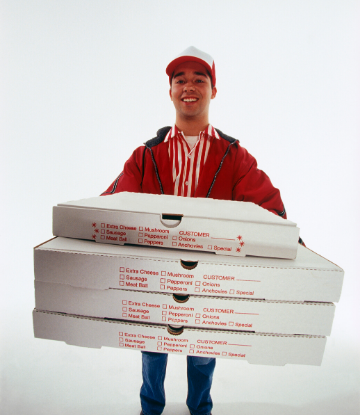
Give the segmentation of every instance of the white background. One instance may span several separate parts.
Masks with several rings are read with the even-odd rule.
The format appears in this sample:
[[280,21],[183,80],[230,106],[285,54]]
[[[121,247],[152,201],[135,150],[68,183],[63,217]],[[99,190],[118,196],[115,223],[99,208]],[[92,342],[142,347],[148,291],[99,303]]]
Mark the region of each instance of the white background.
[[[344,268],[345,278],[342,294],[321,367],[288,365],[284,367],[253,366],[245,362],[218,359],[213,386],[214,414],[272,415],[359,414],[359,273],[356,266],[359,256],[359,169],[360,60],[359,1],[343,0],[233,0],[153,1],[3,0],[0,5],[1,196],[1,239],[0,412],[5,415],[139,414],[140,353],[107,348],[97,350],[69,346],[64,343],[33,338],[31,313],[34,306],[32,248],[51,237],[52,206],[61,202],[99,195],[112,182],[135,147],[154,136],[159,127],[174,124],[175,114],[169,96],[165,67],[172,58],[191,44],[215,56],[218,94],[211,106],[211,124],[236,138],[257,158],[259,165],[280,189],[290,219],[297,222],[307,246]],[[168,403],[164,415],[185,415],[186,379],[184,358],[170,356],[166,386]]]

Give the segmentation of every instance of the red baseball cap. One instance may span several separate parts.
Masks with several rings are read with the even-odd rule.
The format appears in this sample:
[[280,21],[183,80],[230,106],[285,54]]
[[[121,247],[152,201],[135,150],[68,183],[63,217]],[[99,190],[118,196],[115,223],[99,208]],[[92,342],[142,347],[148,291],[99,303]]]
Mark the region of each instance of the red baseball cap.
[[169,63],[166,69],[166,73],[169,77],[169,81],[171,82],[171,78],[174,71],[177,66],[184,62],[192,61],[197,62],[205,66],[205,67],[209,72],[211,76],[213,87],[216,83],[216,79],[215,66],[214,59],[208,54],[198,49],[193,46],[191,46],[186,49],[179,55]]

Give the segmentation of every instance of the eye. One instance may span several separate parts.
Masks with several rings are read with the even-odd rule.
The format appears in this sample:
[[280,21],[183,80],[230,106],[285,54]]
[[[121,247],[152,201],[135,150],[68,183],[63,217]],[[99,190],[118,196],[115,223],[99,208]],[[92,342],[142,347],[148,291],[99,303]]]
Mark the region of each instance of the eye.
[[201,79],[198,79],[194,82],[199,83],[203,83],[205,82]]
[[181,84],[184,83],[184,80],[182,80],[178,79],[176,82],[177,84]]

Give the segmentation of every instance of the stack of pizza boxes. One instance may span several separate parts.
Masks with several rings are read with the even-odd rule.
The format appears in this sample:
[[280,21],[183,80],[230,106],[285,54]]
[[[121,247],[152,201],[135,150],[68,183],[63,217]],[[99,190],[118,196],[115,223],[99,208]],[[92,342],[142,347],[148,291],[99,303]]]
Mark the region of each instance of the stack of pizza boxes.
[[283,365],[289,363],[298,364],[321,365],[327,336],[330,335],[335,308],[333,303],[339,300],[343,278],[342,269],[298,243],[299,231],[295,224],[251,203],[132,193],[125,193],[60,204],[53,209],[53,231],[55,238],[35,248],[35,307],[33,315],[35,337],[62,341],[74,345],[99,348],[103,346],[208,357],[242,359],[255,364]]

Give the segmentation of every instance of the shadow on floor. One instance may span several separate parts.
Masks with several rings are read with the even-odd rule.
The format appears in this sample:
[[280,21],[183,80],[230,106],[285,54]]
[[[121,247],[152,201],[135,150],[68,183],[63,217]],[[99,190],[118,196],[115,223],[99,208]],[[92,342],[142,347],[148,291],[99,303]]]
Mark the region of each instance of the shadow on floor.
[[[270,403],[254,403],[250,402],[238,403],[215,403],[212,413],[215,415],[360,415],[359,395],[354,393],[346,396],[339,396],[330,400],[313,402],[307,405],[295,406],[285,405]],[[32,406],[21,401],[16,405],[7,406],[6,401],[0,404],[1,413],[8,415],[106,415],[140,415],[140,404],[129,402],[93,405],[72,405],[71,407],[67,405],[55,407],[50,404]],[[173,403],[169,402],[164,410],[163,415],[190,415],[185,403]]]

